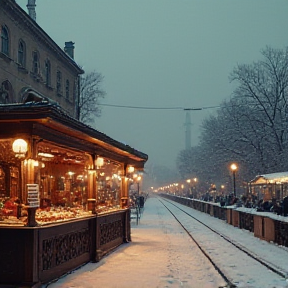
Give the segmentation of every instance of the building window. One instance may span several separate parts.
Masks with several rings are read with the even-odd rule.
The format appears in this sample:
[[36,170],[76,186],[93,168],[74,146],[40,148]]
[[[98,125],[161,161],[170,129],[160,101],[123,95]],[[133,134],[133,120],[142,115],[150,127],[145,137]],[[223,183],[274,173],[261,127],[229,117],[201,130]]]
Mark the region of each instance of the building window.
[[0,104],[4,104],[13,103],[12,87],[11,83],[7,80],[3,82],[2,82],[0,86]]
[[9,55],[9,35],[8,30],[6,26],[2,26],[1,29],[1,52],[7,55]]
[[18,64],[23,67],[25,67],[26,51],[25,47],[25,43],[21,40],[19,41],[18,50]]
[[74,81],[73,86],[73,95],[72,102],[77,104],[75,105],[78,105],[78,96],[77,98],[78,94],[78,79],[77,77]]
[[47,59],[45,62],[45,75],[46,85],[47,87],[51,87],[51,65],[50,60]]
[[38,75],[40,70],[39,59],[39,55],[38,51],[33,51],[32,58],[32,72],[36,75]]
[[56,76],[56,80],[57,94],[58,96],[62,96],[62,75],[61,71],[58,70]]
[[69,100],[70,94],[70,84],[68,79],[66,80],[65,95],[67,100]]

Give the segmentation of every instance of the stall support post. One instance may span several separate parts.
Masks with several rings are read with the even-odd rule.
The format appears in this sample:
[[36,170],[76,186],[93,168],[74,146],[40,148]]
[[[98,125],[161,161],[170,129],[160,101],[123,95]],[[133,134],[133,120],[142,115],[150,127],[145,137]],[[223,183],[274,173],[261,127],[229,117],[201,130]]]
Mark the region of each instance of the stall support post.
[[38,226],[38,223],[36,221],[36,211],[38,207],[27,207],[28,216],[27,217],[27,222],[26,226],[29,227],[34,227]]
[[88,206],[88,211],[90,211],[93,213],[91,214],[96,214],[96,172],[93,168],[93,170],[88,170],[88,200],[87,198]]
[[88,210],[92,212],[92,214],[96,214],[96,199],[87,199],[88,205]]
[[127,177],[125,176],[122,177],[121,195],[121,208],[123,209],[128,207],[128,182],[129,182]]

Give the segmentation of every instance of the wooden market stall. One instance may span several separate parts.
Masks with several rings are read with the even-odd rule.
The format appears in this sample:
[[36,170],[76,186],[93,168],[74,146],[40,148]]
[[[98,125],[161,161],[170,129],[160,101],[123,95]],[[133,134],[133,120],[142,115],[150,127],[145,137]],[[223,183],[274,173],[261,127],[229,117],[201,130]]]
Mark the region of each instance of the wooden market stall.
[[129,168],[133,167],[137,170],[142,170],[147,159],[147,155],[113,139],[67,115],[60,107],[54,104],[29,102],[25,104],[0,105],[0,272],[0,286],[10,285],[28,287],[38,287],[89,261],[99,261],[105,254],[130,239],[130,214],[127,206],[128,192]]
[[255,178],[249,182],[250,192],[252,194],[256,196],[258,200],[262,199],[265,201],[269,201],[273,198],[277,200],[281,200],[287,196],[288,196],[288,172],[276,172],[278,173],[274,173],[258,175]]

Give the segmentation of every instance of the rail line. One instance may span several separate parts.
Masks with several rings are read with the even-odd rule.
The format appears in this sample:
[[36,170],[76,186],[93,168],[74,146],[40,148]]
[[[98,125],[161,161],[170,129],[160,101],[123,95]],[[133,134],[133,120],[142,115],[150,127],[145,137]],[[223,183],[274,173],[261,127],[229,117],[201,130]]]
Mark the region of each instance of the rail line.
[[157,198],[162,204],[169,212],[181,226],[187,234],[210,262],[218,272],[226,283],[225,287],[229,288],[233,288],[237,287],[218,264],[213,260],[199,242],[192,235],[181,221],[177,216],[167,204],[168,203],[177,209],[177,210],[182,212],[192,218],[193,220],[202,225],[212,232],[216,234],[220,237],[225,241],[229,243],[249,257],[253,259],[257,262],[282,278],[286,280],[288,275],[287,271],[283,271],[280,267],[278,267],[274,264],[260,258],[255,255],[250,251],[244,247],[230,239],[216,230],[209,226],[204,223],[187,212],[177,205],[173,201],[162,198]]

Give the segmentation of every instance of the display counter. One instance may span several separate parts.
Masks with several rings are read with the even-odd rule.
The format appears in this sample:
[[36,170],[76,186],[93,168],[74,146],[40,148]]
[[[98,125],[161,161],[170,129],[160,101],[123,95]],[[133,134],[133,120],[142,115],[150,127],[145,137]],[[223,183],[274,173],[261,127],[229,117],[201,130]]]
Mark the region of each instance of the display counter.
[[91,261],[94,262],[99,261],[103,256],[123,243],[127,241],[130,226],[128,224],[129,210],[125,209],[117,211],[84,217],[80,219],[68,220],[61,223],[47,224],[43,226],[33,227],[0,226],[0,271],[1,287],[9,287],[9,285],[15,285],[31,287],[41,287],[41,283],[47,283],[80,266]]

